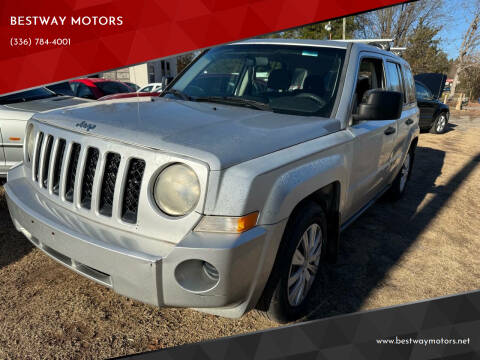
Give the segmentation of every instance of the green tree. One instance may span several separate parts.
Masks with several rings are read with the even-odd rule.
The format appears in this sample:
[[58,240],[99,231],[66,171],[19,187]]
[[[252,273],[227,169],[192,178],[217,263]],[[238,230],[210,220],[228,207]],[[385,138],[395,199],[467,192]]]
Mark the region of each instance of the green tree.
[[438,34],[440,30],[438,27],[428,26],[420,23],[411,33],[407,40],[406,49],[403,56],[410,64],[414,73],[435,72],[447,73],[451,64],[446,53],[439,48],[440,40],[435,38]]
[[[303,39],[326,40],[330,39],[330,32],[332,40],[341,40],[343,35],[343,20],[341,17],[340,19],[332,20],[331,25],[332,29],[329,33],[325,28],[328,22],[321,22],[309,25],[307,25],[293,29],[261,36],[261,38],[284,38]],[[355,21],[355,17],[346,17],[346,39],[352,39],[359,26]]]
[[[308,25],[298,29],[298,33],[296,38],[303,39],[318,39],[325,40],[329,39],[330,35],[332,40],[341,40],[343,35],[343,19],[337,19],[330,22],[332,30],[329,32],[324,28],[329,22],[322,22],[310,25]],[[353,17],[346,17],[346,39],[351,39],[357,29],[357,25]]]
[[194,58],[195,57],[193,52],[191,52],[178,56],[177,59],[177,72],[180,73]]

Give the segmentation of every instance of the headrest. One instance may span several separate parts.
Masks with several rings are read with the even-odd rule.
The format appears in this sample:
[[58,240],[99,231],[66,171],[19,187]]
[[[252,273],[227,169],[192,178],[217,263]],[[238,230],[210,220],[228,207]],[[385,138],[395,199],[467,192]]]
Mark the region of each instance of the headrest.
[[357,83],[357,87],[356,85],[357,91],[364,90],[362,91],[367,90],[370,88],[370,79],[367,77],[362,76],[358,78]]
[[279,90],[286,90],[290,87],[291,81],[291,77],[288,71],[287,71],[283,69],[277,69],[270,72],[267,84],[267,87],[272,89]]
[[314,93],[321,94],[323,93],[324,89],[324,80],[322,76],[320,75],[310,75],[305,78],[305,79],[303,87],[304,90],[308,90]]

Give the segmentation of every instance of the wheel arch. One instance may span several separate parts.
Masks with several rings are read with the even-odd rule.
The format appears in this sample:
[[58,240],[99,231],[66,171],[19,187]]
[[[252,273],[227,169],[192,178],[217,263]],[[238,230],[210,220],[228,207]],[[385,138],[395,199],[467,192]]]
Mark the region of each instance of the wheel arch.
[[271,185],[270,190],[263,207],[259,221],[260,224],[272,224],[290,217],[295,208],[304,200],[314,198],[319,199],[319,194],[325,193],[327,189],[333,188],[338,191],[339,203],[339,209],[345,196],[345,187],[348,177],[348,161],[345,155],[332,152],[326,156],[309,161],[290,169],[279,176],[275,180]]
[[445,113],[447,116],[447,120],[449,120],[450,113],[449,108],[445,106],[446,107],[440,106],[442,107],[437,108],[433,117],[433,120],[432,125],[436,120],[437,118],[440,114]]
[[287,223],[287,228],[290,221],[299,211],[310,202],[320,205],[326,216],[327,220],[327,253],[325,254],[325,258],[328,262],[332,263],[336,262],[337,258],[340,239],[340,208],[341,186],[340,181],[336,180],[322,187],[298,202],[292,210]]
[[273,266],[258,302],[255,307],[263,312],[267,310],[275,288],[276,281],[278,281],[278,272],[274,271],[279,265],[284,254],[286,237],[285,236],[293,224],[292,224],[298,214],[307,207],[313,204],[320,206],[325,214],[327,225],[327,233],[326,254],[322,257],[329,262],[335,262],[337,255],[338,243],[340,226],[339,225],[339,211],[341,188],[341,183],[338,181],[334,181],[311,193],[300,201],[294,206],[286,224],[278,250],[276,254]]

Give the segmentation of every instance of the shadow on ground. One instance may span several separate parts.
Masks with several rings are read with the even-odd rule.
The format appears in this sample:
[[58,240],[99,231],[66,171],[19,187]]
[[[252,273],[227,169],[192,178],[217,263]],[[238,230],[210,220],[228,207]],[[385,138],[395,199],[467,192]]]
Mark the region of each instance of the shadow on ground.
[[20,233],[15,228],[12,222],[8,209],[3,186],[0,186],[0,269],[19,260],[29,253],[33,249],[33,245]]
[[[371,292],[380,285],[389,271],[400,259],[432,221],[447,202],[452,194],[480,162],[480,153],[476,156],[444,186],[436,186],[435,181],[442,171],[446,152],[425,147],[418,147],[412,175],[404,198],[394,203],[382,198],[342,233],[339,257],[337,264],[325,266],[323,280],[326,284],[317,287],[314,303],[315,310],[308,318],[313,319],[358,311]],[[419,211],[419,206],[428,194],[434,194]]]
[[[438,135],[442,135],[444,134],[455,130],[455,127],[459,126],[455,124],[448,122],[443,133]],[[428,129],[421,129],[420,133],[428,133],[431,131]]]

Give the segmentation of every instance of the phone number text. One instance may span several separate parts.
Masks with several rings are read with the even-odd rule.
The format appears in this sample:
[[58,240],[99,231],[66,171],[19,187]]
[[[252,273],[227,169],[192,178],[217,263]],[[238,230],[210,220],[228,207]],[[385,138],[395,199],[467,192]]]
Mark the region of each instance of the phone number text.
[[10,40],[10,47],[20,47],[43,46],[47,46],[51,45],[58,46],[68,46],[72,43],[70,38],[55,38],[51,39],[45,38],[31,38],[29,37],[23,38],[12,37]]

